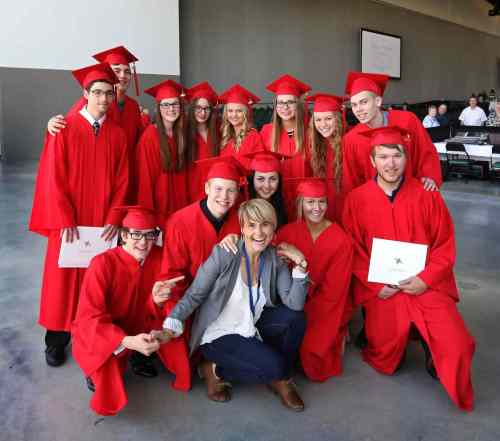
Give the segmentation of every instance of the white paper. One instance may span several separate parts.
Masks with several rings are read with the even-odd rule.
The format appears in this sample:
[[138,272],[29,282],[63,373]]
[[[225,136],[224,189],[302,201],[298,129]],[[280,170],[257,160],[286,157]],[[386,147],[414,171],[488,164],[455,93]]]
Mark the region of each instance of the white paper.
[[112,241],[106,241],[100,237],[104,229],[101,227],[86,227],[78,226],[79,239],[69,243],[65,242],[63,237],[61,245],[58,263],[59,268],[87,268],[90,262],[93,257],[114,247],[117,246],[117,234]]
[[398,285],[400,281],[415,276],[421,272],[425,267],[428,246],[420,244],[374,238],[373,241],[368,277],[368,281],[390,285]]

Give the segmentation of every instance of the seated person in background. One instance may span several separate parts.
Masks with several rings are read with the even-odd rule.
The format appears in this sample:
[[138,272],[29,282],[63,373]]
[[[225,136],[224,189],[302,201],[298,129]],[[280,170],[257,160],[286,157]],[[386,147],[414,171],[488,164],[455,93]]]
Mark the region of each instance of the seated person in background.
[[428,113],[423,120],[423,123],[422,123],[425,128],[430,128],[437,127],[441,126],[437,118],[437,107],[434,105],[429,105],[428,108]]
[[[190,348],[191,354],[199,349],[204,358],[200,366],[200,373],[206,380],[208,397],[213,401],[224,402],[231,398],[229,381],[250,384],[268,384],[273,391],[280,396],[283,405],[294,411],[303,411],[304,404],[291,381],[292,368],[303,338],[306,324],[303,309],[307,292],[308,279],[305,270],[307,263],[302,254],[296,250],[280,252],[270,245],[275,233],[277,222],[275,209],[264,199],[252,199],[242,204],[238,211],[242,237],[238,244],[238,252],[234,254],[219,247],[214,247],[211,255],[198,271],[192,284],[165,320],[163,326],[166,334],[170,337],[182,335],[184,328],[184,322],[197,310],[191,329]],[[287,264],[279,256],[285,257],[296,264],[291,275]]]
[[487,119],[486,115],[483,109],[478,106],[478,99],[474,96],[469,97],[469,106],[464,109],[459,116],[459,120],[461,125],[468,126],[483,126]]
[[309,178],[301,181],[297,188],[297,221],[284,226],[278,233],[276,242],[280,250],[292,245],[300,250],[307,259],[311,282],[306,303],[304,308],[307,323],[305,336],[300,349],[301,364],[307,377],[314,381],[326,381],[329,377],[342,374],[342,360],[346,336],[348,331],[347,326],[351,316],[352,308],[349,292],[352,270],[353,247],[350,239],[338,224],[328,218],[328,187],[324,180],[316,178]]
[[[377,176],[351,192],[346,199],[343,225],[354,241],[353,291],[356,304],[366,308],[365,325],[368,344],[362,352],[364,360],[380,373],[392,375],[402,363],[412,326],[419,331],[426,354],[426,367],[430,375],[439,380],[455,404],[463,410],[469,411],[473,409],[474,397],[471,379],[471,365],[475,344],[456,306],[459,298],[453,271],[455,259],[455,244],[452,219],[439,192],[426,192],[415,178],[404,175],[407,158],[403,145],[403,139],[396,126],[363,132],[372,145],[371,160]],[[424,244],[428,246],[425,268],[418,275],[399,281],[398,285],[387,285],[367,281],[373,238]]]
[[[176,280],[155,283],[160,270],[162,250],[154,244],[158,236],[158,222],[155,214],[147,208],[137,207],[120,207],[127,212],[122,222],[121,237],[122,245],[109,250],[95,257],[86,272],[83,282],[75,320],[72,325],[73,355],[87,378],[87,387],[94,392],[89,406],[99,415],[114,415],[123,409],[127,403],[127,398],[122,377],[130,355],[135,351],[148,356],[160,348],[158,342],[149,336],[149,316],[153,310],[152,296],[168,295]],[[176,342],[174,340],[164,347],[171,352]]]
[[440,126],[448,126],[450,125],[450,121],[449,117],[447,113],[448,109],[446,103],[441,103],[438,108],[438,112],[436,117],[438,122]]
[[486,125],[486,126],[493,127],[500,127],[500,96],[495,102],[494,108],[490,113],[487,120]]

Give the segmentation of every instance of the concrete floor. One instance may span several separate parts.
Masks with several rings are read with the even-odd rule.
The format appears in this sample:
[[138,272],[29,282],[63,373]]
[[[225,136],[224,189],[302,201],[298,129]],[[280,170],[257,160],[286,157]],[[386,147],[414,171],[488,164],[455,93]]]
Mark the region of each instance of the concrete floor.
[[455,220],[458,249],[456,272],[462,296],[460,308],[477,342],[473,373],[476,396],[476,410],[466,415],[455,408],[440,385],[428,376],[423,367],[423,353],[418,345],[411,344],[405,367],[394,377],[381,376],[362,362],[357,351],[350,344],[346,354],[344,375],[322,384],[314,384],[299,376],[297,382],[307,406],[305,413],[295,414],[283,408],[275,397],[263,387],[235,387],[232,401],[228,404],[216,404],[206,400],[204,385],[197,379],[191,392],[179,393],[170,389],[171,376],[163,371],[156,379],[143,379],[127,373],[126,377],[129,405],[120,416],[101,418],[88,409],[89,392],[86,388],[81,372],[72,359],[61,368],[50,368],[45,364],[42,343],[43,331],[36,323],[41,272],[45,247],[43,238],[27,232],[27,220],[30,212],[36,164],[20,166],[0,164],[0,236],[2,240],[0,266],[0,441],[69,441],[147,440],[152,441],[236,440],[443,441],[498,441],[500,437],[500,359],[498,339],[500,328],[499,276],[500,248],[500,183],[474,182],[450,182],[445,185],[444,194]]

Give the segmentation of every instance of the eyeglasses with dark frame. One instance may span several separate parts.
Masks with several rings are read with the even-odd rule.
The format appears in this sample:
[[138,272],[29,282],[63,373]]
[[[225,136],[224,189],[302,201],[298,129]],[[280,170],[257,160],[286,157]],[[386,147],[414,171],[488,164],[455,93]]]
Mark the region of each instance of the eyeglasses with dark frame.
[[141,238],[144,238],[148,241],[154,241],[158,238],[159,234],[159,230],[155,230],[153,231],[149,231],[144,233],[137,231],[128,231],[127,233],[133,240],[137,240],[138,241],[143,239]]
[[295,100],[289,100],[287,101],[277,101],[276,103],[277,107],[283,108],[286,107],[292,107],[296,105],[297,103],[297,101]]
[[113,98],[115,94],[116,93],[112,90],[104,91],[100,89],[94,89],[89,92],[92,94],[92,95],[98,98],[104,95],[107,98]]
[[172,109],[176,109],[180,107],[180,102],[173,102],[171,103],[165,102],[159,104],[160,108],[167,110]]
[[194,107],[194,112],[196,113],[200,113],[204,112],[209,113],[212,111],[212,107],[210,106],[203,106],[197,105],[195,106]]

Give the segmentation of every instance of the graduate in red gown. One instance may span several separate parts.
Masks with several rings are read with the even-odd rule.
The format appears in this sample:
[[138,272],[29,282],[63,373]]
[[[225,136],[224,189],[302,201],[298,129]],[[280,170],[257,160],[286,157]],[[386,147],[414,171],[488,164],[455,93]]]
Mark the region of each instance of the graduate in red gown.
[[[147,357],[159,349],[159,343],[149,335],[150,327],[149,317],[155,314],[156,304],[162,305],[176,280],[157,282],[161,264],[162,250],[154,244],[158,236],[158,220],[154,213],[142,207],[124,207],[126,214],[122,223],[123,227],[120,234],[122,245],[100,254],[93,259],[84,277],[76,317],[72,327],[73,342],[72,347],[74,357],[87,378],[87,386],[94,392],[89,406],[99,415],[113,415],[121,411],[128,402],[123,380],[123,375],[129,357],[135,350]],[[179,341],[173,340],[162,347],[173,357],[178,356],[177,364],[171,363],[168,367],[177,375],[173,386],[182,390],[188,390],[190,386],[190,369],[188,363],[181,364],[186,358],[183,345],[179,345]]]
[[389,77],[385,75],[350,72],[347,79],[346,92],[350,97],[352,111],[360,123],[347,133],[343,139],[343,160],[342,187],[346,194],[353,189],[373,178],[374,174],[370,161],[370,147],[367,138],[360,135],[361,132],[371,128],[376,128],[391,125],[396,125],[407,130],[407,134],[404,140],[405,149],[407,153],[407,160],[406,175],[414,177],[421,181],[426,190],[437,190],[442,184],[441,168],[438,154],[429,135],[416,115],[408,111],[392,110],[386,112],[381,109],[382,99]]
[[238,84],[231,87],[219,96],[219,101],[225,104],[224,106],[221,129],[221,141],[220,156],[238,156],[246,168],[250,162],[241,158],[243,155],[264,149],[261,137],[258,131],[252,128],[251,106],[260,101],[260,98]]
[[[139,94],[138,79],[135,67],[135,63],[139,59],[129,51],[123,45],[92,55],[99,62],[109,63],[119,81],[116,87],[116,100],[113,101],[108,110],[108,117],[114,120],[124,131],[126,136],[129,156],[129,194],[128,198],[131,200],[135,199],[135,194],[137,186],[137,177],[135,165],[135,149],[143,129],[143,125],[139,105],[136,100],[130,97],[126,94],[133,75],[137,97]],[[48,128],[49,133],[55,134],[67,124],[62,114],[49,119]],[[86,99],[83,95],[69,110],[67,116],[78,112],[86,105]]]
[[261,130],[261,136],[265,147],[269,150],[287,155],[289,158],[282,165],[282,174],[284,181],[283,191],[288,212],[294,212],[295,197],[292,189],[288,185],[288,179],[307,176],[311,176],[312,172],[306,154],[308,116],[302,98],[311,88],[306,84],[286,73],[265,87],[275,95],[273,115],[271,123],[265,124]]
[[182,86],[174,81],[167,80],[144,91],[154,97],[157,103],[157,121],[146,129],[141,138],[137,147],[137,167],[139,175],[139,185],[137,199],[141,206],[156,209],[163,222],[174,212],[184,207],[189,203],[186,161],[185,126],[183,104],[181,98]]
[[[176,212],[168,219],[165,229],[165,235],[162,266],[160,280],[169,280],[184,277],[176,285],[161,310],[156,316],[154,329],[162,329],[163,321],[173,309],[193,280],[199,268],[211,254],[213,248],[221,239],[229,234],[239,234],[240,230],[236,207],[238,196],[240,178],[244,176],[244,172],[238,162],[232,157],[226,158],[216,158],[204,160],[203,167],[205,171],[206,181],[205,187],[206,197]],[[168,365],[168,349],[165,345],[159,349],[159,357]],[[176,340],[185,346],[187,352],[189,337],[189,330]]]
[[220,126],[216,109],[218,98],[217,94],[208,82],[201,82],[186,90],[186,98],[190,104],[187,116],[187,146],[188,180],[189,202],[192,203],[204,197],[204,180],[196,161],[218,156],[220,147],[220,131],[219,133]]
[[349,288],[352,272],[353,247],[350,239],[336,223],[329,220],[327,216],[328,199],[326,182],[316,178],[302,180],[297,188],[297,206],[300,214],[299,221],[283,226],[278,232],[276,241],[279,249],[288,245],[294,246],[303,253],[308,263],[308,271],[311,282],[304,310],[307,321],[306,333],[300,349],[301,364],[307,377],[314,381],[325,381],[332,376],[336,376],[342,374],[342,360],[346,336],[348,332],[347,325],[352,313],[352,307],[349,295]]
[[[346,199],[343,225],[354,241],[355,250],[354,273],[354,297],[357,305],[363,305],[366,311],[365,324],[368,345],[362,352],[364,360],[379,372],[390,375],[394,373],[403,360],[411,326],[416,328],[424,342],[424,347],[427,351],[426,368],[431,375],[437,377],[455,404],[462,409],[469,411],[473,409],[474,399],[471,377],[471,364],[475,343],[457,309],[458,293],[453,272],[456,252],[452,219],[439,192],[435,191],[425,191],[420,181],[404,174],[407,158],[400,129],[388,127],[365,132],[372,149],[371,159],[377,176],[349,193]],[[373,238],[424,244],[428,246],[425,268],[419,274],[401,281],[396,285],[368,282],[368,274]]]
[[29,229],[48,238],[40,305],[39,323],[46,329],[46,362],[52,366],[58,366],[65,361],[65,347],[69,341],[70,326],[76,311],[81,282],[86,269],[58,268],[58,262],[61,240],[68,242],[78,239],[77,226],[105,227],[103,237],[108,240],[116,235],[118,220],[111,208],[125,202],[128,183],[128,160],[126,138],[123,131],[106,113],[114,97],[113,86],[118,80],[108,64],[102,63],[72,72],[83,88],[87,104],[77,113],[67,117],[67,126],[54,136],[48,136],[41,157],[36,183]]
[[313,114],[308,126],[308,146],[307,153],[313,177],[326,178],[328,201],[327,218],[341,224],[343,204],[345,196],[341,188],[342,162],[342,139],[344,132],[344,127],[342,117],[342,111],[343,97],[322,93],[307,97],[307,101],[314,102]]

